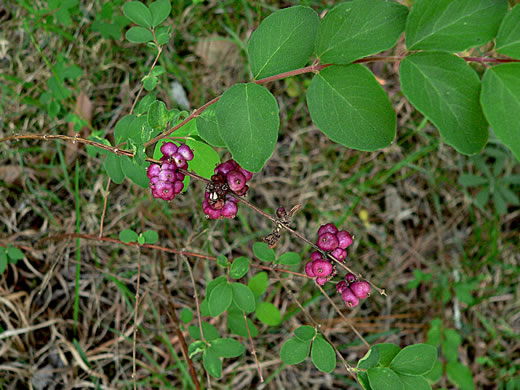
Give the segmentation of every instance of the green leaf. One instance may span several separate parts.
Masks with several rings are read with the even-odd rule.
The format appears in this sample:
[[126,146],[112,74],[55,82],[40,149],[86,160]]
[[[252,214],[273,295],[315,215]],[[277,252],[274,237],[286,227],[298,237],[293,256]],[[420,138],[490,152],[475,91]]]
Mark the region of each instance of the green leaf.
[[380,358],[379,349],[375,346],[373,346],[365,355],[363,358],[358,361],[357,368],[362,369],[366,369],[370,368],[375,367],[377,366],[380,360]]
[[442,362],[438,359],[437,359],[432,370],[424,375],[425,379],[427,379],[432,384],[438,381],[442,378],[443,374],[443,369]]
[[150,94],[148,94],[140,100],[136,107],[134,111],[135,114],[140,115],[145,113],[149,111],[149,107],[156,99],[156,97],[154,93]]
[[229,338],[220,338],[215,340],[211,343],[211,347],[219,357],[229,358],[233,358],[242,355],[245,351],[245,347],[241,343],[236,340]]
[[392,48],[405,28],[405,23],[408,12],[408,8],[395,2],[389,2],[382,0],[357,0],[339,4],[327,13],[321,22],[316,47],[316,51],[321,63],[348,64],[358,59]]
[[516,4],[505,16],[499,28],[496,40],[495,50],[500,53],[516,59],[520,59],[520,4]]
[[231,278],[235,279],[239,279],[245,275],[248,272],[250,263],[248,258],[244,257],[239,257],[235,259],[231,265],[229,274]]
[[193,150],[194,158],[189,163],[190,170],[194,171],[198,174],[208,179],[214,174],[214,170],[217,164],[220,163],[220,158],[217,152],[209,145],[203,142],[198,141],[191,139],[187,139],[186,144]]
[[479,186],[487,183],[488,179],[484,177],[470,174],[461,174],[458,179],[458,183],[463,186],[466,187]]
[[251,278],[250,278],[248,282],[248,286],[251,290],[255,296],[259,296],[263,294],[266,289],[268,280],[268,276],[267,273],[262,271],[257,274]]
[[125,176],[129,178],[133,182],[139,186],[143,188],[148,188],[149,180],[146,174],[146,170],[149,165],[147,161],[144,166],[141,166],[136,163],[135,160],[128,157],[123,156],[119,157],[121,165],[122,170]]
[[253,246],[253,251],[255,256],[259,259],[263,261],[269,262],[273,262],[276,258],[274,250],[269,248],[267,244],[263,242],[256,242]]
[[515,185],[520,185],[520,175],[510,175],[501,179],[505,183]]
[[272,303],[266,302],[261,302],[256,309],[256,315],[259,320],[263,323],[270,326],[276,326],[280,324],[281,320],[281,315],[279,311]]
[[[220,337],[220,336],[216,327],[206,322],[202,322],[201,324],[204,337],[206,341],[210,342]],[[200,329],[198,325],[192,325],[188,327],[188,331],[191,337],[198,340],[201,339]]]
[[482,208],[487,204],[488,204],[490,197],[490,187],[486,186],[479,192],[475,198],[475,200],[476,204]]
[[279,124],[279,110],[277,102],[273,95],[265,87],[252,83],[246,84],[237,84],[225,91],[217,103],[216,111],[219,134],[234,158],[243,168],[252,172],[259,172],[272,154],[277,143]]
[[367,373],[370,385],[373,390],[404,390],[404,387],[398,375],[394,371],[389,368],[383,367],[376,367],[367,369]]
[[493,201],[496,210],[499,215],[505,215],[507,212],[507,205],[505,200],[502,196],[498,191],[494,191],[492,195],[493,197]]
[[156,231],[150,230],[148,230],[142,233],[145,239],[146,243],[153,244],[157,242],[159,238],[158,234]]
[[296,265],[300,263],[301,259],[300,255],[298,253],[294,252],[287,252],[283,254],[278,258],[277,263],[287,265]]
[[397,354],[390,364],[390,368],[400,374],[409,375],[423,375],[431,370],[437,358],[437,349],[431,345],[425,344],[414,344],[416,345],[411,345],[404,348]]
[[479,104],[480,81],[475,71],[465,63],[463,59],[451,54],[439,52],[422,52],[407,57],[401,62],[400,71],[401,88],[408,100],[422,113],[432,121],[439,131],[445,142],[454,147],[458,152],[469,155],[480,152],[488,140],[488,127]]
[[126,115],[119,120],[116,125],[114,129],[114,136],[116,144],[124,142],[131,138],[133,138],[139,130],[137,123],[133,127],[132,125],[137,116],[134,115]]
[[195,341],[188,346],[188,354],[190,358],[191,358],[197,354],[203,352],[206,348],[206,344],[202,341]]
[[233,283],[231,284],[233,295],[233,301],[236,305],[240,309],[248,313],[255,311],[256,307],[256,301],[253,292],[246,285],[239,283]]
[[151,31],[143,27],[136,26],[131,28],[126,32],[125,36],[127,40],[133,43],[144,43],[155,40]]
[[146,91],[150,91],[154,89],[156,87],[158,80],[158,78],[154,76],[148,76],[150,77],[145,77],[143,80],[143,84],[144,88]]
[[430,321],[430,328],[427,333],[427,341],[426,343],[435,347],[439,346],[441,342],[441,320],[438,318],[436,318]]
[[306,359],[309,354],[310,349],[311,345],[311,340],[303,341],[296,338],[291,338],[285,342],[281,349],[280,356],[282,361],[286,364],[294,365],[302,362]]
[[331,373],[335,369],[336,365],[336,354],[332,346],[319,334],[314,340],[312,344],[311,356],[313,364],[322,372]]
[[401,351],[400,347],[394,344],[390,343],[381,343],[374,345],[378,350],[380,358],[378,364],[384,367],[388,367],[396,355]]
[[217,257],[217,263],[220,267],[225,268],[229,267],[228,266],[228,262],[227,257],[223,256],[224,255],[220,255],[218,256]]
[[192,310],[186,307],[185,307],[181,310],[180,315],[181,321],[186,324],[186,323],[190,322],[193,318],[193,314]]
[[300,340],[302,341],[306,341],[311,340],[315,337],[316,333],[316,329],[310,326],[306,325],[302,325],[294,331],[295,336]]
[[145,244],[145,240],[143,236],[141,235],[139,235],[138,238],[137,242],[141,245]]
[[415,376],[399,375],[399,379],[400,379],[403,385],[403,389],[406,390],[431,390],[431,386],[425,378],[421,376]]
[[354,64],[346,66],[335,66],[324,69],[314,77],[307,93],[307,102],[312,120],[322,132],[333,141],[354,149],[366,151],[372,151],[389,146],[395,138],[396,132],[396,116],[388,97],[371,72],[362,65]]
[[[248,331],[245,322],[244,318],[242,314],[229,314],[227,317],[227,325],[231,332],[239,336],[244,337],[249,337]],[[258,331],[251,319],[247,318],[247,321],[250,333],[253,338],[258,335]]]
[[138,236],[138,234],[134,231],[130,229],[125,229],[119,233],[119,237],[120,241],[125,242],[123,243],[137,242]]
[[208,303],[210,312],[212,317],[216,317],[223,313],[227,309],[231,303],[233,296],[233,292],[231,286],[227,283],[221,283],[215,287],[211,293],[210,292]]
[[5,271],[7,267],[8,261],[7,254],[5,248],[1,247],[0,248],[0,274],[3,274]]
[[222,375],[222,362],[215,350],[211,346],[204,351],[203,356],[203,363],[204,367],[208,373],[212,376],[219,379]]
[[314,50],[314,46],[320,21],[318,15],[311,8],[302,6],[293,6],[275,12],[265,18],[249,40],[247,49],[250,65],[254,79],[259,79],[300,68],[306,64]]
[[216,106],[217,105],[213,104],[203,111],[203,113],[196,118],[196,124],[200,134],[201,138],[210,144],[216,147],[225,147],[226,145],[220,136],[216,115]]
[[222,276],[216,278],[209,283],[208,284],[206,288],[206,297],[209,297],[215,287],[216,287],[220,284],[228,282],[226,276],[222,275]]
[[152,26],[152,16],[150,10],[142,2],[138,1],[131,1],[123,4],[123,12],[127,18],[128,18],[133,22],[139,25],[144,27],[151,28]]
[[502,186],[497,186],[497,189],[506,201],[506,202],[515,206],[517,206],[520,202],[516,194],[506,187]]
[[151,3],[149,7],[152,18],[152,27],[155,27],[163,22],[169,15],[171,11],[171,5],[170,0],[158,0],[152,3]]
[[152,129],[164,130],[169,120],[169,116],[168,111],[164,102],[160,101],[155,101],[149,106],[147,118],[148,123]]
[[459,390],[474,390],[475,388],[472,375],[470,369],[466,366],[458,362],[448,362],[446,365],[446,372],[448,379],[456,385]]
[[484,113],[492,128],[497,137],[511,150],[516,158],[520,161],[520,124],[517,113],[520,112],[520,63],[510,63],[491,67],[485,73],[482,80],[481,102]]
[[163,66],[157,65],[151,70],[150,76],[158,76],[166,72],[166,71]]
[[406,28],[406,44],[408,48],[414,50],[421,49],[430,50],[435,49],[454,52],[463,51],[472,47],[485,45],[489,41],[494,38],[501,21],[507,10],[507,0],[439,0],[435,1],[427,0],[415,0],[408,17]]
[[357,374],[357,379],[363,390],[372,390],[371,386],[370,386],[368,377],[367,373],[363,371],[359,371]]
[[456,330],[452,329],[445,329],[443,333],[444,337],[442,341],[442,351],[444,356],[448,362],[457,361],[459,356],[458,349],[462,342],[461,337]]
[[7,254],[9,258],[9,262],[13,264],[15,264],[20,260],[24,259],[24,255],[23,253],[19,248],[9,245],[8,244],[7,253]]

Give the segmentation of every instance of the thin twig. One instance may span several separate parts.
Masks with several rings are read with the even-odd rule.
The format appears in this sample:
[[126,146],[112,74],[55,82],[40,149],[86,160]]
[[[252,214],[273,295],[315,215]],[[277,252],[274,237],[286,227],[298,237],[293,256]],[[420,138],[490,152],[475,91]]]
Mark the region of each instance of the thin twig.
[[247,317],[245,311],[243,311],[243,315],[248,334],[249,339],[251,346],[251,353],[254,357],[257,368],[258,373],[262,384],[264,381],[261,368],[257,357],[257,353],[255,347],[250,331],[248,324]]
[[[144,87],[144,83],[141,83],[141,86],[135,99],[133,103],[129,114],[132,115],[138,100],[142,92]],[[156,64],[162,52],[162,47],[158,45],[158,52],[151,67],[147,76],[148,77],[150,76],[152,71]],[[155,32],[152,31],[154,35],[154,39],[155,37]],[[157,45],[157,40],[156,43]]]
[[202,341],[206,342],[203,331],[201,318],[200,307],[198,297],[197,288],[193,275],[191,267],[189,263],[186,258],[186,257],[183,256],[184,261],[188,269],[190,276],[190,277],[194,291],[194,295],[196,304],[196,309],[198,320],[201,336]]
[[104,221],[106,213],[108,201],[109,192],[109,188],[111,183],[111,179],[109,176],[105,192],[104,203],[103,210],[100,223],[99,237],[101,238],[103,235]]
[[134,390],[137,390],[137,386],[136,363],[136,353],[137,331],[137,322],[139,303],[140,296],[139,292],[140,288],[141,264],[141,252],[138,248],[138,263],[137,282],[135,298],[134,316],[133,333],[133,339],[132,362],[132,367],[133,371],[132,375],[134,384]]

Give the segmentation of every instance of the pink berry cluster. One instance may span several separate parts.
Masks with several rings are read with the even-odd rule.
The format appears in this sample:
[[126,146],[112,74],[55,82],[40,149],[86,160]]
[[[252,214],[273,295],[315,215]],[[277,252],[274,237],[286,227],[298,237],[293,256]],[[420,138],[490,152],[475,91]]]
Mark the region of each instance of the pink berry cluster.
[[[339,231],[337,227],[332,223],[328,223],[319,227],[317,246],[322,250],[329,253],[339,261],[344,261],[347,255],[346,248],[351,245],[353,240],[351,235],[345,231]],[[316,277],[316,284],[323,285],[335,275],[335,266],[327,260],[319,251],[316,251],[311,254],[311,261],[308,262],[305,267],[306,274],[311,277]]]
[[349,307],[354,307],[358,305],[360,299],[364,299],[370,295],[370,284],[365,281],[358,281],[354,274],[348,273],[345,277],[345,281],[340,281],[336,286],[337,291],[342,297],[345,303]]
[[150,180],[149,185],[152,190],[152,194],[155,198],[159,198],[168,201],[173,200],[175,196],[182,191],[184,186],[183,181],[186,176],[177,170],[180,169],[187,169],[188,165],[187,161],[191,161],[194,157],[193,152],[188,146],[184,144],[178,147],[173,142],[167,142],[162,145],[160,149],[163,155],[161,159],[162,165],[152,164],[147,168],[147,175]]
[[236,198],[229,194],[229,190],[240,196],[246,195],[249,187],[246,183],[252,178],[252,173],[244,169],[234,160],[231,159],[223,163],[217,165],[211,178],[211,182],[207,186],[205,194],[205,199],[203,203],[203,211],[208,219],[212,219],[227,218],[231,219],[235,217],[238,210]]

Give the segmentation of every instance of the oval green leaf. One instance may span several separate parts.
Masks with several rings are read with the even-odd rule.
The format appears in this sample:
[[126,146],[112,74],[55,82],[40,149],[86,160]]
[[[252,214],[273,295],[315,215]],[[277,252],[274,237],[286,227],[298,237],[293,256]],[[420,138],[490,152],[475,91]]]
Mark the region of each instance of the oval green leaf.
[[209,310],[212,317],[216,317],[223,313],[229,306],[231,304],[233,295],[231,286],[226,283],[221,283],[215,287],[209,296],[208,303]]
[[253,292],[246,285],[239,283],[232,283],[231,285],[233,293],[233,300],[238,308],[248,313],[255,311],[256,307],[256,301]]
[[180,315],[181,321],[186,324],[186,323],[190,322],[193,318],[193,314],[192,310],[186,307],[182,309]]
[[155,40],[151,31],[143,27],[137,26],[133,26],[135,27],[131,27],[126,33],[125,36],[127,40],[133,43],[144,43]]
[[316,334],[316,330],[312,327],[307,325],[302,325],[294,331],[296,337],[302,341],[305,341],[312,340]]
[[263,294],[267,286],[268,281],[268,277],[267,273],[262,271],[257,274],[251,278],[250,278],[248,282],[248,286],[251,290],[255,296],[259,296]]
[[[210,342],[220,337],[220,336],[216,327],[206,322],[202,322],[201,325],[205,340]],[[201,339],[200,329],[198,325],[190,325],[188,329],[189,333],[191,337],[198,340]]]
[[114,136],[116,144],[123,142],[134,136],[134,130],[131,125],[134,121],[136,117],[135,115],[126,115],[120,119],[117,123],[114,128]]
[[121,184],[124,180],[125,176],[121,167],[121,158],[115,154],[109,153],[106,158],[104,164],[105,169],[108,175],[113,182],[117,184]]
[[245,348],[241,343],[236,340],[229,338],[218,338],[211,343],[211,347],[219,357],[230,358],[237,357],[243,354],[245,350]]
[[431,390],[431,387],[427,380],[422,376],[416,376],[398,375],[403,385],[403,389],[406,390]]
[[209,347],[204,351],[203,356],[203,363],[204,367],[210,375],[216,378],[220,378],[222,375],[222,362],[213,348]]
[[152,27],[155,27],[160,24],[169,16],[171,9],[171,0],[158,0],[150,4],[149,8],[152,18]]
[[475,71],[467,65],[463,59],[451,54],[440,52],[422,52],[407,57],[401,62],[400,69],[401,88],[404,94],[411,103],[436,126],[446,143],[454,147],[458,152],[469,155],[480,152],[488,140],[488,126],[479,103],[480,81]]
[[280,324],[281,320],[281,315],[279,311],[272,303],[267,302],[263,302],[258,305],[256,311],[256,315],[261,322],[267,325],[272,326],[276,326]]
[[194,154],[194,158],[189,163],[189,169],[194,171],[201,176],[208,179],[214,174],[214,170],[217,164],[220,163],[220,158],[217,152],[209,145],[203,142],[191,139],[187,139],[186,143],[192,150]]
[[24,258],[24,254],[23,253],[19,248],[9,245],[8,244],[7,253],[10,263],[14,263],[15,264],[20,260]]
[[513,58],[520,59],[520,4],[518,4],[510,10],[503,19],[498,31],[495,48],[497,52],[509,56]]
[[306,359],[309,354],[310,349],[311,345],[311,340],[303,341],[295,338],[291,338],[285,342],[281,349],[280,356],[283,362],[291,365],[298,364],[302,362]]
[[328,67],[315,76],[312,81],[307,94],[307,102],[312,120],[321,131],[333,141],[354,149],[366,151],[372,151],[389,146],[395,138],[396,130],[396,116],[388,97],[371,72],[362,65],[354,64],[353,65]]
[[152,129],[163,130],[166,126],[169,120],[169,115],[168,111],[164,102],[156,100],[149,106],[148,113],[147,117],[148,123]]
[[471,371],[468,367],[458,362],[450,362],[446,364],[446,372],[448,379],[456,385],[458,389],[463,390],[474,390],[475,388]]
[[390,364],[390,368],[396,372],[405,375],[424,375],[432,369],[434,364],[437,359],[437,349],[431,345],[425,344],[414,344],[416,345],[411,345],[404,348],[397,354]]
[[133,22],[139,25],[144,27],[151,28],[152,26],[152,16],[150,11],[146,5],[139,1],[131,1],[123,4],[123,11],[126,17],[127,17]]
[[125,243],[136,242],[138,238],[138,234],[134,231],[130,229],[125,229],[119,233],[119,240]]
[[[235,334],[242,337],[249,337],[250,332],[252,339],[258,335],[258,331],[256,327],[251,319],[247,318],[247,328],[246,326],[244,318],[242,314],[229,314],[227,318],[227,325],[230,331]],[[247,331],[249,327],[249,332]]]
[[145,238],[146,243],[153,244],[157,242],[159,238],[158,234],[156,231],[150,230],[146,230],[148,231],[143,232],[144,240]]
[[267,244],[263,242],[256,242],[253,246],[253,251],[255,256],[259,259],[263,261],[269,262],[273,262],[276,258],[275,253],[273,249],[269,248]]
[[276,11],[265,19],[264,19],[258,28],[252,35],[248,43],[248,54],[250,65],[254,79],[263,78],[299,68],[306,64],[314,50],[314,46],[320,22],[319,18],[315,11],[308,7],[300,6],[295,6]]
[[363,358],[358,361],[357,368],[364,369],[372,368],[373,367],[377,366],[380,360],[380,358],[379,349],[375,346],[373,346],[365,355]]
[[381,343],[374,346],[378,350],[379,354],[379,360],[378,364],[381,366],[389,366],[394,357],[400,352],[401,348],[395,344],[389,343]]
[[355,0],[338,5],[328,12],[321,22],[316,47],[316,51],[321,63],[348,64],[358,59],[392,48],[396,43],[399,37],[404,30],[408,12],[408,8],[395,2],[390,2],[382,0]]
[[265,88],[253,83],[238,84],[225,91],[217,103],[216,111],[219,134],[234,158],[243,168],[253,172],[259,172],[273,153],[278,138],[279,120],[279,110],[277,102],[273,95]]
[[512,63],[510,64],[503,64],[489,68],[485,73],[482,80],[482,89],[480,99],[484,113],[492,128],[497,137],[512,151],[516,158],[520,161],[520,122],[518,116],[520,109],[520,63]]
[[389,368],[383,367],[374,367],[367,370],[368,377],[371,388],[375,390],[404,390],[404,387],[398,375],[394,371]]
[[311,356],[313,364],[322,372],[331,373],[335,369],[336,365],[336,354],[332,346],[320,335],[314,339],[312,345]]
[[133,182],[139,186],[143,188],[148,188],[149,180],[146,174],[146,170],[150,163],[146,161],[143,166],[138,165],[135,160],[124,156],[119,156],[120,161],[122,170],[125,176],[129,178]]
[[248,272],[250,263],[248,258],[242,256],[235,259],[231,265],[229,274],[231,278],[235,279],[239,279],[245,275]]
[[507,10],[507,0],[439,0],[435,1],[427,0],[414,0],[406,25],[406,44],[409,49],[441,50],[454,52],[466,50],[472,47],[484,45],[495,37],[501,21]]
[[225,147],[226,145],[221,138],[219,133],[216,115],[216,106],[217,105],[213,104],[203,111],[203,113],[196,118],[196,124],[201,138],[210,144],[216,147]]
[[285,265],[296,265],[300,263],[301,259],[300,255],[298,253],[294,252],[287,252],[283,254],[278,258],[277,263]]

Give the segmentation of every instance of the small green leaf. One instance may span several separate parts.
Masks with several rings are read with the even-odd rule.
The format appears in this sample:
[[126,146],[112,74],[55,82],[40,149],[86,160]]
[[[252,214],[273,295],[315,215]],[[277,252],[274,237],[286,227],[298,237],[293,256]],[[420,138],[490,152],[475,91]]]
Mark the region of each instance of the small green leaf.
[[151,70],[150,76],[158,76],[166,72],[166,71],[163,66],[157,65]]
[[210,375],[216,378],[221,378],[222,374],[222,362],[215,350],[211,346],[204,351],[203,356],[203,363],[204,367]]
[[193,318],[193,314],[192,310],[186,307],[182,309],[180,315],[181,321],[186,324],[186,323],[190,322]]
[[279,122],[279,110],[277,101],[267,89],[254,83],[237,84],[225,91],[216,104],[216,112],[219,134],[234,158],[243,168],[252,172],[259,172],[273,153],[278,138]]
[[283,254],[278,258],[277,263],[287,265],[296,265],[300,263],[301,259],[300,255],[298,253],[294,252],[287,252]]
[[233,296],[233,292],[231,286],[227,283],[221,283],[215,287],[209,296],[208,304],[210,313],[212,317],[216,317],[223,313],[227,309],[231,303]]
[[298,364],[302,362],[306,359],[309,354],[311,344],[310,340],[305,341],[295,338],[291,338],[285,342],[281,349],[280,356],[283,362],[291,365]]
[[134,111],[135,114],[140,115],[145,113],[149,111],[149,107],[156,99],[156,97],[154,93],[150,94],[148,94],[140,100],[136,107]]
[[145,43],[151,41],[155,40],[154,39],[152,32],[144,27],[135,26],[131,28],[126,32],[125,36],[127,40],[133,43]]
[[513,58],[520,59],[520,4],[516,4],[506,15],[502,21],[497,34],[495,48],[497,52]]
[[475,388],[471,371],[468,367],[458,362],[448,362],[446,365],[446,373],[449,380],[456,385],[459,390],[474,390]]
[[144,27],[151,28],[152,26],[152,16],[150,10],[142,2],[138,1],[131,1],[123,4],[123,12],[127,18],[128,18],[133,22],[139,25]]
[[248,282],[248,286],[251,290],[255,296],[259,296],[263,294],[266,289],[268,281],[268,277],[267,273],[262,271],[257,274],[251,278],[250,278]]
[[151,91],[152,90],[156,87],[158,80],[158,78],[154,76],[149,76],[144,79],[143,82],[144,89],[147,91]]
[[158,0],[150,4],[149,8],[151,13],[152,19],[152,27],[155,27],[162,23],[169,15],[171,11],[171,5],[170,0]]
[[169,116],[168,111],[164,102],[160,101],[155,101],[149,106],[147,119],[149,125],[154,129],[164,130],[169,120]]
[[208,284],[206,288],[206,297],[210,297],[209,296],[215,287],[216,287],[220,284],[224,283],[227,281],[226,276],[222,275],[222,276],[216,278],[209,283]]
[[318,39],[316,46],[316,51],[321,63],[348,64],[358,59],[387,50],[393,47],[404,30],[408,9],[404,6],[397,3],[380,0],[356,0],[339,4],[327,13],[320,23]]
[[[201,323],[205,340],[210,342],[220,337],[220,336],[216,327],[206,322]],[[201,338],[200,329],[198,325],[192,325],[188,327],[188,331],[191,337],[194,339],[200,340]]]
[[218,256],[217,257],[217,263],[220,267],[225,268],[229,267],[228,266],[228,261],[226,256],[220,255]]
[[159,238],[158,234],[156,231],[150,230],[148,230],[142,233],[145,239],[146,243],[153,244],[157,242]]
[[400,351],[400,347],[394,344],[390,343],[381,343],[373,346],[378,349],[379,355],[380,357],[378,365],[385,367],[388,367],[394,358]]
[[322,372],[331,373],[335,369],[336,365],[336,354],[332,346],[319,334],[314,340],[312,344],[311,356],[313,364]]
[[126,115],[119,120],[116,124],[114,131],[114,136],[116,144],[126,141],[134,135],[134,130],[131,126],[136,117],[135,115]]
[[445,329],[443,333],[444,337],[442,341],[442,351],[444,356],[448,362],[457,361],[459,357],[458,347],[462,344],[462,339],[458,332],[454,329]]
[[195,341],[188,346],[188,354],[190,358],[191,358],[197,354],[203,352],[206,348],[206,344],[202,341]]
[[367,369],[367,373],[370,385],[373,390],[404,390],[404,387],[398,375],[394,371],[389,368],[385,367],[376,367]]
[[423,344],[414,344],[416,345],[411,345],[404,348],[397,354],[390,364],[390,368],[399,374],[410,375],[423,375],[431,370],[437,358],[437,349],[431,345]]
[[120,241],[125,242],[123,243],[137,242],[138,236],[138,234],[134,231],[130,229],[125,229],[119,233],[119,237]]
[[248,328],[252,338],[254,338],[258,335],[258,331],[252,320],[247,318],[248,329],[246,326],[244,318],[242,314],[229,314],[227,317],[227,325],[231,332],[239,336],[244,337],[249,337]]
[[253,251],[256,257],[261,260],[264,261],[269,262],[273,262],[276,258],[274,250],[269,248],[267,244],[263,242],[256,242],[253,246]]
[[435,383],[441,379],[443,375],[443,367],[442,362],[438,359],[437,359],[432,370],[424,375],[424,378],[428,380],[431,384]]
[[500,215],[505,215],[507,212],[507,205],[505,200],[502,196],[498,191],[494,191],[492,195],[493,197],[493,202],[495,206],[496,212]]
[[239,309],[244,311],[248,313],[255,311],[256,307],[256,301],[253,292],[246,285],[239,283],[232,283],[231,285],[233,293],[233,301]]
[[435,347],[439,346],[441,342],[441,320],[438,318],[436,318],[430,321],[430,328],[428,332],[427,333],[427,341],[426,343]]
[[211,343],[211,347],[219,357],[228,358],[232,358],[237,357],[241,355],[245,352],[245,347],[241,343],[236,340],[229,338],[220,338],[215,340]]
[[403,389],[406,390],[431,390],[431,386],[425,378],[421,376],[415,376],[399,375],[399,379],[400,379],[403,385]]
[[302,341],[306,341],[311,340],[315,337],[316,333],[316,329],[310,326],[306,325],[303,325],[299,327],[294,331],[295,336]]
[[229,274],[231,278],[235,279],[239,279],[245,275],[248,272],[250,263],[248,258],[244,257],[239,257],[235,259],[234,260],[230,268],[230,272]]
[[370,385],[367,373],[364,371],[359,371],[357,374],[357,379],[363,390],[373,390]]
[[380,358],[379,349],[375,346],[373,346],[365,355],[363,358],[358,361],[357,368],[361,369],[365,369],[365,370],[369,368],[375,367],[379,364]]
[[220,136],[218,126],[216,115],[216,106],[217,105],[213,104],[203,111],[203,113],[196,118],[196,124],[200,134],[201,138],[210,144],[216,147],[225,147],[226,145]]
[[120,156],[121,167],[124,174],[127,177],[133,182],[139,186],[143,188],[148,188],[149,180],[146,174],[146,170],[150,163],[146,162],[144,166],[141,166],[136,163],[135,160],[124,156]]
[[256,315],[259,320],[265,324],[271,326],[276,326],[280,324],[281,320],[281,315],[279,311],[272,303],[266,302],[262,302],[257,306],[256,311]]
[[516,194],[506,187],[502,186],[497,186],[498,190],[506,201],[507,202],[512,205],[517,206],[520,202]]
[[464,187],[479,186],[488,182],[488,179],[484,177],[470,174],[461,174],[458,179],[458,183]]
[[9,258],[9,262],[13,264],[15,264],[20,260],[24,259],[24,255],[23,253],[19,248],[9,245],[8,244],[7,253],[7,254]]
[[333,141],[350,148],[366,151],[372,151],[389,146],[394,140],[396,133],[396,116],[388,97],[371,72],[364,66],[357,64],[352,65],[327,67],[314,77],[307,93],[307,102],[312,120],[321,131]]
[[254,79],[263,78],[299,68],[307,63],[313,51],[320,21],[315,11],[308,7],[300,6],[294,6],[276,11],[262,21],[258,28],[252,34],[247,48],[250,65]]
[[490,197],[490,189],[487,185],[479,192],[475,198],[475,200],[476,204],[482,208],[487,204],[488,204]]
[[0,248],[0,274],[3,274],[5,271],[7,267],[8,261],[7,254],[5,248],[1,247]]
[[520,175],[510,175],[501,179],[505,183],[515,185],[520,185]]
[[139,235],[138,238],[137,242],[141,245],[145,244],[145,238],[141,235]]
[[213,174],[214,174],[214,170],[217,164],[220,163],[220,158],[217,152],[209,145],[203,142],[198,141],[191,139],[187,139],[186,143],[192,150],[194,154],[194,158],[189,163],[190,170],[194,171],[201,176],[210,179]]

